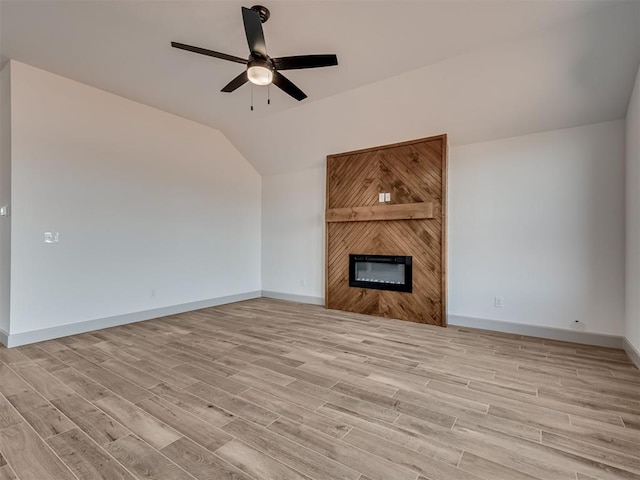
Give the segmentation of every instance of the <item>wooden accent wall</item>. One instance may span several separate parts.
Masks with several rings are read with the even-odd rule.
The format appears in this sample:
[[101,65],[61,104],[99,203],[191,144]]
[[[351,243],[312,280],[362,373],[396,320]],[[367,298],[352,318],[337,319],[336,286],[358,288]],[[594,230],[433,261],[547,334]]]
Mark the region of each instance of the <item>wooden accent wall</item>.
[[[446,326],[446,193],[447,141],[446,134],[418,140],[328,156],[326,182],[326,306],[329,308]],[[357,288],[349,286],[349,254],[392,255],[408,255],[413,257],[413,293]],[[391,202],[378,203],[379,192],[391,192]]]

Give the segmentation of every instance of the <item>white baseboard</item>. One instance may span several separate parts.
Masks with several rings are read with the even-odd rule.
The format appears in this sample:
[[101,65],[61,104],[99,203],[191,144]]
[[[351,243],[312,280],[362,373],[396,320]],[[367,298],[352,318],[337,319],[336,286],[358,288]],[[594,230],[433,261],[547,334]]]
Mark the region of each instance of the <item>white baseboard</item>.
[[325,305],[325,299],[322,297],[309,296],[293,294],[262,290],[262,296],[264,297],[303,303],[319,305]]
[[550,327],[529,325],[493,320],[470,317],[455,315],[447,315],[449,326],[457,326],[475,328],[542,338],[592,345],[622,349],[624,337],[590,332],[579,331]]
[[623,347],[625,351],[631,359],[636,366],[640,369],[640,353],[628,339],[624,337],[623,342]]
[[[9,348],[38,342],[151,319],[255,298],[264,297],[317,305],[325,305],[325,299],[321,297],[309,296],[262,290],[221,297],[195,302],[127,314],[16,334],[9,334],[0,329],[0,342]],[[537,326],[455,315],[448,315],[448,325],[475,328],[571,342],[615,348],[623,348],[636,365],[640,369],[640,353],[625,337],[588,332],[576,331],[549,327]]]
[[[488,330],[563,341],[622,349],[625,338],[620,336],[540,326],[529,325],[456,315],[447,315],[448,325]],[[308,296],[263,290],[261,295],[264,297],[310,304],[325,305],[325,299],[321,297]],[[634,349],[630,343],[629,348]]]
[[10,334],[0,331],[0,340],[6,347],[14,347],[92,331],[176,314],[246,300],[257,298],[261,297],[261,291],[255,291],[204,300],[139,312],[92,320],[16,334]]

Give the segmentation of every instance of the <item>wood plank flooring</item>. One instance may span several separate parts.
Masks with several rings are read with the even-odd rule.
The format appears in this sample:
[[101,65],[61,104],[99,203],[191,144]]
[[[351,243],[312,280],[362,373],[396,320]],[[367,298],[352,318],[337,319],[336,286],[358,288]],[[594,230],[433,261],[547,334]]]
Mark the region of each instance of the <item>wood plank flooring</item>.
[[0,480],[270,480],[401,480],[640,479],[640,374],[623,351],[464,328],[444,328],[329,310],[320,307],[267,299],[257,299],[11,349],[0,348]]

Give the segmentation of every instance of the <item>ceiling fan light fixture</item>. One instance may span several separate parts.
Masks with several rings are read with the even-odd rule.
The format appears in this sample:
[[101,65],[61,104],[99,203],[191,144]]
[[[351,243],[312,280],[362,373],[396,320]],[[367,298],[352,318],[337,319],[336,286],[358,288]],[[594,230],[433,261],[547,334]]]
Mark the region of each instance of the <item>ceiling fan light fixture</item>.
[[258,60],[253,60],[249,62],[247,70],[247,76],[250,82],[256,85],[263,86],[271,84],[273,80],[273,68],[268,61]]

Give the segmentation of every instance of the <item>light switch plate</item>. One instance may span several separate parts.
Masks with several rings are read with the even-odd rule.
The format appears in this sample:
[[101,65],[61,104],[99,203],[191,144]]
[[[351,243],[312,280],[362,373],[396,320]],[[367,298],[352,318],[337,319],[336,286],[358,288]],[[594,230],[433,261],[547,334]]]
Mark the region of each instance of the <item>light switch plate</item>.
[[45,232],[44,235],[44,243],[50,243],[48,244],[55,243],[59,243],[59,232]]
[[389,202],[391,199],[390,194],[391,193],[387,192],[383,195],[385,196],[384,200],[385,202]]
[[379,201],[380,203],[385,202],[385,193],[379,193]]
[[9,214],[9,207],[6,205],[0,207],[0,216],[8,216]]

